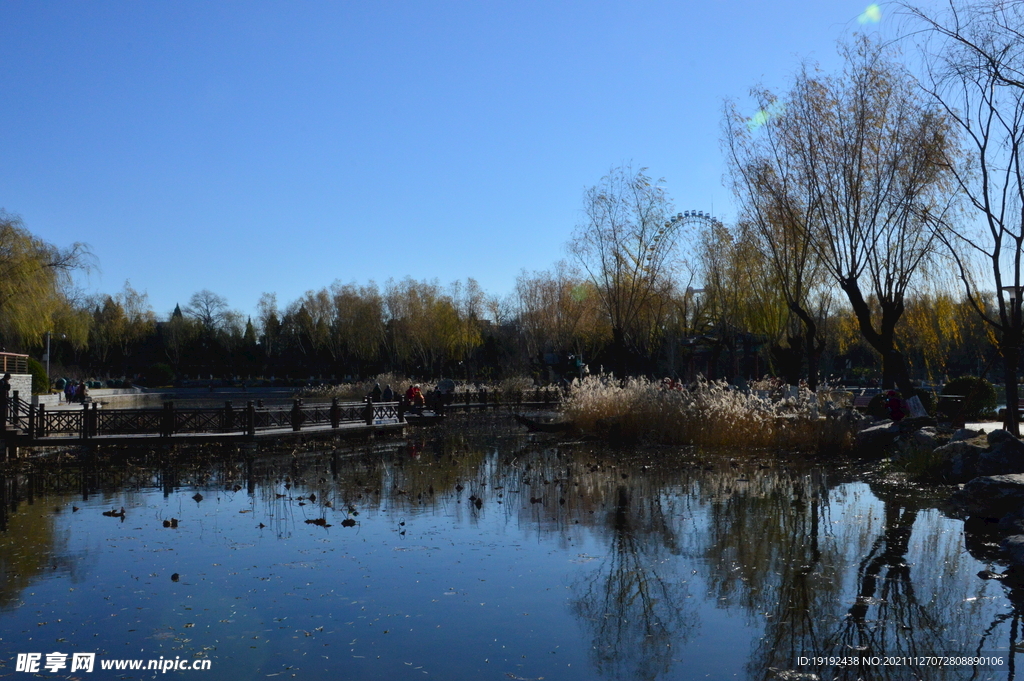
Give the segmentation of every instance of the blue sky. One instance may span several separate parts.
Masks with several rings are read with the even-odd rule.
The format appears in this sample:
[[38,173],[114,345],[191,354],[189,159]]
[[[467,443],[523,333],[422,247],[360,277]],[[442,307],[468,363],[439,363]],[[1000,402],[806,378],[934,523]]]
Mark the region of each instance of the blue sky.
[[489,294],[507,294],[521,270],[545,269],[565,255],[564,245],[579,220],[583,192],[616,165],[629,162],[664,180],[677,209],[711,210],[727,221],[733,216],[719,143],[723,100],[742,100],[756,82],[783,90],[804,58],[834,68],[836,41],[864,28],[857,20],[869,3],[849,1],[546,2],[51,2],[47,0],[0,0],[0,207],[21,216],[31,231],[60,246],[84,240],[96,255],[100,269],[82,282],[89,291],[117,292],[126,280],[145,293],[161,318],[200,289],[211,289],[248,315],[263,292],[275,292],[281,305],[332,282],[475,278]]

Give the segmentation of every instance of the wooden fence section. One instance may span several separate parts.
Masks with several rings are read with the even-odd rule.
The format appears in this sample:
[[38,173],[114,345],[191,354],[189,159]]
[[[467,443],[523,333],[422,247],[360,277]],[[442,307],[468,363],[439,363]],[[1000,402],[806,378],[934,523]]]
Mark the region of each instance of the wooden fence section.
[[506,407],[513,408],[538,407],[543,408],[548,407],[553,408],[560,403],[563,392],[553,388],[529,390],[519,391],[480,390],[468,391],[458,390],[452,394],[446,406],[450,408],[467,410]]
[[28,355],[12,353],[0,352],[0,376],[4,373],[21,374],[27,374],[28,370],[27,365]]
[[340,403],[337,399],[329,404],[306,404],[296,398],[290,406],[263,406],[251,401],[242,408],[237,408],[230,402],[219,408],[176,408],[172,401],[165,404],[163,408],[115,409],[100,409],[98,404],[84,404],[81,409],[46,410],[45,405],[31,406],[16,395],[10,400],[8,424],[19,432],[18,438],[22,446],[41,446],[77,441],[123,441],[146,438],[193,440],[198,436],[206,435],[215,440],[251,439],[300,432],[319,432],[360,427],[369,428],[404,426],[404,408],[398,403]]

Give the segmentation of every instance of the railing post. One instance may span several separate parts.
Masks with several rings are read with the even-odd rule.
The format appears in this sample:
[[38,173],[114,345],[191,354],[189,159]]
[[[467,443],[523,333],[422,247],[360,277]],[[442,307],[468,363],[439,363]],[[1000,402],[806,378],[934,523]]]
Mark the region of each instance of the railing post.
[[12,396],[10,414],[10,420],[13,426],[16,428],[20,427],[20,404],[19,391],[15,390],[12,392]]
[[373,413],[374,411],[372,398],[366,398],[366,405],[364,409],[364,416],[365,422],[367,426],[373,425]]
[[94,436],[98,435],[98,403],[93,402],[88,412],[90,415],[90,436],[94,437]]
[[47,433],[46,426],[46,415],[45,404],[40,403],[37,415],[37,427],[36,436],[40,438],[45,437]]
[[340,411],[339,398],[334,396],[330,409],[330,421],[332,429],[337,429],[340,425]]
[[255,407],[255,403],[252,401],[248,401],[246,409],[246,427],[247,435],[254,438],[256,428]]
[[293,431],[300,431],[302,422],[301,399],[294,399],[291,414],[291,423]]
[[82,403],[82,413],[81,430],[80,435],[81,439],[89,439],[89,417],[88,404]]
[[28,421],[28,434],[30,437],[34,435],[35,431],[36,422],[36,418],[35,407],[32,405],[29,406]]
[[173,435],[175,428],[175,423],[174,406],[172,401],[164,402],[164,410],[162,422],[162,430],[161,435],[164,437],[170,437]]
[[222,416],[222,432],[231,432],[234,428],[234,414],[231,401],[225,401],[225,404]]
[[406,403],[404,397],[399,399],[397,406],[397,414],[399,423],[405,423]]

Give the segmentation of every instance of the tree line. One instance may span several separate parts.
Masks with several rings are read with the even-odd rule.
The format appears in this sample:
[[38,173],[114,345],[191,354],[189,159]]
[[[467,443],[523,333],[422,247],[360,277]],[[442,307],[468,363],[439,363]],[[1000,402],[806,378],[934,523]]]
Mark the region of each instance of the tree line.
[[[700,273],[682,283],[670,278],[632,301],[617,299],[582,267],[562,260],[546,271],[521,273],[512,292],[503,297],[486,294],[473,279],[444,286],[431,281],[391,280],[382,286],[335,283],[280,306],[274,293],[262,294],[253,317],[233,310],[223,296],[208,290],[197,291],[160,321],[143,293],[126,283],[119,293],[76,297],[69,278],[38,290],[23,289],[4,303],[4,320],[18,319],[14,309],[47,291],[49,299],[31,303],[37,311],[50,309],[49,322],[29,327],[3,326],[4,349],[42,355],[49,331],[54,376],[124,377],[158,383],[179,379],[257,378],[351,380],[391,371],[415,376],[494,380],[527,374],[546,382],[604,369],[688,379],[697,375],[734,380],[777,374],[794,383],[806,377],[797,332],[781,298],[754,256],[748,233],[696,215],[692,221],[700,244]],[[911,295],[903,324],[913,374],[921,379],[990,371],[993,352],[981,321],[967,302],[943,291]],[[880,364],[877,355],[863,340],[851,311],[838,306],[820,320],[823,364],[838,382],[878,381]],[[17,228],[26,244],[38,240],[7,214],[0,227]],[[643,173],[619,169],[618,175],[640,185],[655,186]],[[42,269],[56,250],[23,251]],[[5,260],[15,257],[12,249],[3,252]],[[689,286],[699,279],[705,288]]]

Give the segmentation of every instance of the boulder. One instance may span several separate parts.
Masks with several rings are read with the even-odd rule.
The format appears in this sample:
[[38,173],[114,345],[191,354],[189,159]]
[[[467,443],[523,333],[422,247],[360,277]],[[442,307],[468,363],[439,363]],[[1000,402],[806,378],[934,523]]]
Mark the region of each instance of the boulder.
[[896,439],[894,445],[894,455],[901,457],[910,457],[920,454],[927,454],[936,449],[940,442],[938,430],[932,425],[908,432],[903,432]]
[[1016,439],[1007,431],[1002,429],[997,429],[988,433],[987,440],[990,446],[992,446],[1007,441]]
[[1005,535],[1024,535],[1024,509],[1007,514],[1000,519],[997,526],[999,531]]
[[939,447],[934,450],[935,455],[939,457],[943,462],[940,469],[944,478],[951,482],[966,482],[978,476],[979,460],[987,452],[985,448],[962,441],[955,441]]
[[1024,474],[1008,474],[978,477],[973,479],[953,495],[953,502],[970,515],[981,518],[998,519],[1024,508]]
[[858,432],[855,439],[855,444],[857,448],[871,450],[881,450],[892,444],[901,431],[898,425],[889,420],[885,420],[865,428]]
[[938,433],[936,427],[932,426],[927,426],[914,431],[911,435],[911,439],[918,447],[932,450],[937,447],[938,439]]
[[896,423],[901,432],[909,432],[928,427],[936,428],[937,424],[936,419],[926,416],[921,416],[917,417],[907,417]]
[[1006,440],[1000,440],[986,452],[978,458],[977,475],[995,475],[1019,473],[1024,473],[1024,445],[1021,441],[1011,437]]
[[1019,566],[1024,564],[1024,534],[1014,534],[1004,538],[1000,544],[1000,547],[1012,563]]
[[966,440],[970,440],[983,434],[984,431],[978,430],[978,431],[962,428],[953,433],[950,439],[950,442]]

